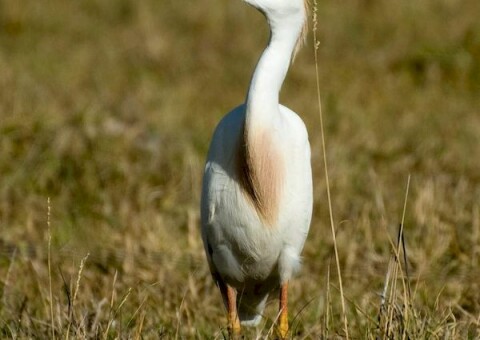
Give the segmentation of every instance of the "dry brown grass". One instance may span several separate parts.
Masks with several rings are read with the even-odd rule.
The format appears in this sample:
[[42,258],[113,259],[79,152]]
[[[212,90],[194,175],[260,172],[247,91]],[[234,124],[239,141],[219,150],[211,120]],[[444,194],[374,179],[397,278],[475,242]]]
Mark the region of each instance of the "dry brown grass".
[[[172,1],[88,0],[80,1],[0,1],[0,338],[223,338],[225,319],[220,297],[208,273],[198,230],[198,205],[203,163],[213,128],[223,114],[243,100],[251,73],[268,34],[262,16],[238,1],[200,1],[188,6]],[[480,149],[480,29],[478,1],[428,1],[395,3],[384,1],[320,2],[319,7],[319,65],[333,211],[350,338],[475,338],[480,336]],[[300,52],[283,88],[282,102],[301,114],[310,132],[315,188],[314,220],[304,253],[304,269],[291,284],[290,305],[293,335],[298,339],[344,337],[344,327],[328,211],[316,101],[314,53],[311,44]],[[396,255],[398,227],[404,210],[405,186],[410,173],[411,179],[403,226],[409,274],[407,278],[402,251]],[[258,336],[268,335],[275,312],[270,307]],[[47,197],[51,198],[49,224]]]

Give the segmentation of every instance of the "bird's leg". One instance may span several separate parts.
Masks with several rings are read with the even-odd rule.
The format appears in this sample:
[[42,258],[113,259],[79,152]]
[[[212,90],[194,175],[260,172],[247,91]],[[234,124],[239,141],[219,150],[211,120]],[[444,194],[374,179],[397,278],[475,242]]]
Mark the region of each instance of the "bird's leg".
[[288,294],[287,296],[288,288],[288,281],[283,284],[282,284],[280,288],[279,307],[279,313],[280,311],[279,320],[279,324],[278,328],[279,334],[281,339],[286,339],[289,328],[288,323],[288,309],[287,305],[288,301]]
[[228,328],[229,334],[232,339],[235,339],[240,333],[241,328],[237,311],[236,300],[236,293],[235,289],[227,284],[221,280],[218,280],[219,287],[221,291],[223,297],[226,304],[227,310]]
[[236,300],[236,290],[227,284],[226,286],[227,292],[227,302],[228,314],[229,332],[232,337],[239,335],[241,329],[238,315],[237,311]]

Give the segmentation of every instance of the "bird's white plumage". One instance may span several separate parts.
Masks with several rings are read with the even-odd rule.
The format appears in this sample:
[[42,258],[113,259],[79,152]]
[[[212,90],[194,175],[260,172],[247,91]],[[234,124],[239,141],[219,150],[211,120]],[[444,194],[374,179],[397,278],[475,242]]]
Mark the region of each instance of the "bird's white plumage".
[[[215,277],[222,280],[239,291],[239,317],[243,324],[254,325],[258,323],[268,295],[289,279],[300,266],[300,256],[309,228],[312,210],[312,182],[308,136],[305,125],[296,113],[278,103],[278,95],[290,63],[291,58],[305,19],[303,0],[246,0],[266,14],[271,28],[270,42],[259,61],[251,82],[246,102],[226,115],[217,126],[209,149],[203,182],[201,209],[202,236],[210,268]],[[259,176],[251,185],[264,185],[258,179],[269,180],[267,171],[275,172],[278,181],[272,183],[278,186],[278,190],[264,191],[278,197],[263,197],[269,204],[251,197],[242,184],[242,174],[239,168],[240,154],[245,143],[250,148],[265,147],[263,158],[267,159],[268,167],[261,166],[262,162],[250,162],[247,170],[260,172],[264,176]],[[268,145],[253,142],[260,133]],[[270,211],[267,219],[263,214],[266,205]],[[251,152],[250,157],[258,157],[256,152]]]

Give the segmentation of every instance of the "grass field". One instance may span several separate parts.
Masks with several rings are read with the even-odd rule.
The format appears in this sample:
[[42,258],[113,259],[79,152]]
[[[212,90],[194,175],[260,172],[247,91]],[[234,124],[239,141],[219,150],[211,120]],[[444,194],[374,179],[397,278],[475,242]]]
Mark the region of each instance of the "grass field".
[[[199,232],[199,197],[203,165],[212,131],[223,114],[243,101],[253,68],[269,35],[262,16],[238,0],[201,0],[191,3],[168,0],[114,0],[50,1],[0,0],[0,338],[224,338],[226,321],[220,297],[207,269]],[[480,19],[479,0],[355,1],[321,1],[318,6],[319,64],[332,202],[350,338],[471,339],[480,338]],[[329,219],[317,103],[312,35],[298,56],[282,89],[281,102],[301,114],[309,129],[314,175],[314,215],[300,275],[290,284],[291,335],[298,339],[346,337]],[[397,232],[405,211],[404,231],[408,269],[392,259]],[[275,302],[267,309],[266,322],[256,331],[247,331],[247,338],[268,336],[277,311]]]

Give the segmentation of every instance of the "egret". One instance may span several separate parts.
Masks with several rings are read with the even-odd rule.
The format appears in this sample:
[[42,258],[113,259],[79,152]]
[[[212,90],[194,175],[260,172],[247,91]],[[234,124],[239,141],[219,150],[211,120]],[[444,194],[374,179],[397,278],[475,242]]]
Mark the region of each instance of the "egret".
[[270,31],[269,41],[258,62],[251,80],[245,102],[228,113],[217,126],[210,145],[204,172],[201,205],[201,219],[202,237],[210,270],[223,298],[227,311],[229,333],[233,336],[240,334],[240,325],[255,326],[259,324],[269,295],[278,294],[279,300],[278,333],[284,339],[288,333],[287,293],[289,281],[299,268],[301,260],[300,256],[309,230],[312,212],[312,181],[308,135],[304,123],[296,113],[279,103],[279,93],[292,59],[305,38],[308,6],[305,0],[243,0],[266,16]]

